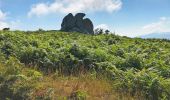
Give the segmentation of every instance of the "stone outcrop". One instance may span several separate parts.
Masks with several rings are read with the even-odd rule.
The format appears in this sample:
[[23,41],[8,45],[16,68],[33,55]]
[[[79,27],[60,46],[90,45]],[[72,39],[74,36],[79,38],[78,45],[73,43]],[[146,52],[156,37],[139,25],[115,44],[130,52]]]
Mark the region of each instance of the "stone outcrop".
[[9,28],[3,28],[3,31],[9,31],[11,29]]
[[94,34],[93,28],[94,28],[93,24],[91,20],[87,18],[84,19],[85,15],[84,13],[78,13],[74,16],[70,13],[66,16],[65,16],[62,22],[61,27],[61,31],[72,32],[79,32],[87,34]]

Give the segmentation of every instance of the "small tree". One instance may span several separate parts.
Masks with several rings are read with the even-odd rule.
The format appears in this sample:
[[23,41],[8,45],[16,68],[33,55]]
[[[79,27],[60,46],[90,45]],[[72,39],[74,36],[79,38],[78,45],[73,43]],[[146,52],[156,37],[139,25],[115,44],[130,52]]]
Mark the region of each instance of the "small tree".
[[111,32],[108,30],[109,29],[105,30],[105,34],[109,34]]
[[45,31],[41,28],[39,28],[38,31],[40,32]]
[[95,30],[95,34],[99,35],[100,34],[104,33],[102,28],[98,28],[96,29]]

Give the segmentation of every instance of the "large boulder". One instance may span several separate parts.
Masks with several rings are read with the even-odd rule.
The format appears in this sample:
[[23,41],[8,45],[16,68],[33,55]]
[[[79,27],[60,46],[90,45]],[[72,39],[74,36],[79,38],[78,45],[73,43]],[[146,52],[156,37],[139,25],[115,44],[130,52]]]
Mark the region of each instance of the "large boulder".
[[9,28],[3,28],[3,31],[9,31],[11,29]]
[[87,18],[83,20],[83,23],[86,30],[90,33],[94,34],[94,30],[93,32],[94,27],[92,21],[88,18]]
[[77,13],[75,16],[76,19],[79,20],[83,20],[83,18],[84,18],[86,14],[82,13]]
[[83,13],[78,13],[74,16],[70,13],[66,16],[65,16],[61,25],[61,31],[72,32],[79,32],[87,34],[94,34],[93,27],[94,29],[93,24],[91,20],[87,18],[83,19],[85,16],[85,14]]
[[84,24],[83,21],[83,17],[86,15],[83,13],[77,13],[75,16],[76,21],[75,25],[76,23],[75,27],[78,28],[79,28],[80,32],[85,33],[86,33],[85,30]]
[[74,28],[76,20],[72,14],[70,13],[66,16],[65,16],[62,22],[61,26],[61,30],[64,31],[68,31],[72,29],[73,28]]

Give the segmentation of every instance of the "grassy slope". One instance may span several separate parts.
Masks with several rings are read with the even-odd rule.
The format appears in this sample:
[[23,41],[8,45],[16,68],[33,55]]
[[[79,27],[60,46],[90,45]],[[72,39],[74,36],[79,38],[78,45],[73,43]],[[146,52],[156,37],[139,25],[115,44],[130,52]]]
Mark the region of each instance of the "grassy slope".
[[[0,95],[2,99],[7,98],[11,98],[22,99],[26,97],[33,99],[53,99],[60,98],[62,99],[66,97],[70,98],[105,99],[137,99],[141,98],[158,99],[162,98],[169,99],[170,97],[170,62],[170,41],[166,40],[156,40],[152,39],[148,40],[138,39],[139,38],[134,39],[112,35],[88,35],[77,33],[68,33],[52,31],[23,32],[18,31],[12,32],[2,31],[0,32],[1,64],[1,71],[0,75],[2,79],[0,81],[1,86],[0,91]],[[11,85],[10,80],[15,84]]]

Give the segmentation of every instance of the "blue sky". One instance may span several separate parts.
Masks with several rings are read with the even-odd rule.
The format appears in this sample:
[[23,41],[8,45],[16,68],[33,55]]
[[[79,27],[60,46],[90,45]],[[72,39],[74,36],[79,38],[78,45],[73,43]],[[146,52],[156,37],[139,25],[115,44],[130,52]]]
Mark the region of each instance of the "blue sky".
[[74,14],[78,12],[82,12],[86,13],[89,18],[93,21],[95,28],[100,27],[108,29],[116,32],[116,34],[128,36],[133,37],[155,32],[170,32],[170,0],[0,0],[0,28],[6,27],[10,27],[11,29],[30,30],[37,30],[38,28],[49,29],[60,29],[60,25],[63,17],[70,12],[74,13]]

